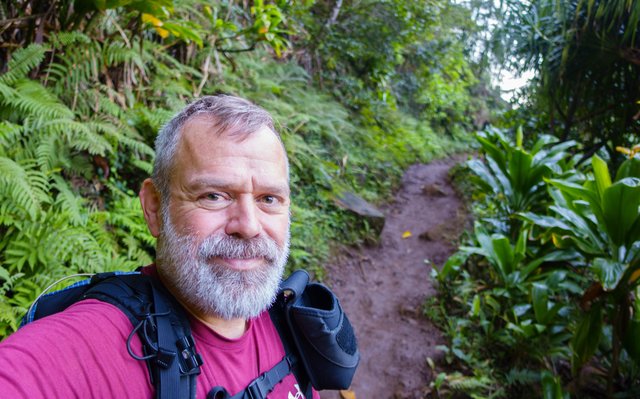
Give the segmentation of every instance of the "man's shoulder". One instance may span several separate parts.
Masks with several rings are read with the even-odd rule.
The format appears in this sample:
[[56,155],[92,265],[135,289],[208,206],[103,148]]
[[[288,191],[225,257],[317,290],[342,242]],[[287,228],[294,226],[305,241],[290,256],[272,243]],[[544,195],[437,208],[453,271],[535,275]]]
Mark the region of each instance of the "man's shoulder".
[[[138,362],[129,356],[126,346],[126,340],[132,329],[130,321],[117,307],[93,298],[75,303],[65,310],[29,323],[0,343],[0,397],[27,397],[31,398],[50,397],[109,397],[113,394],[134,392],[140,397],[149,397],[152,391],[144,362]],[[140,354],[141,347],[139,339],[135,336],[132,345],[133,350]]]
[[63,311],[48,316],[29,323],[7,338],[2,344],[23,340],[45,339],[49,340],[59,339],[69,342],[74,339],[98,339],[107,334],[121,335],[131,330],[131,324],[126,315],[115,306],[97,299],[87,299],[75,303]]

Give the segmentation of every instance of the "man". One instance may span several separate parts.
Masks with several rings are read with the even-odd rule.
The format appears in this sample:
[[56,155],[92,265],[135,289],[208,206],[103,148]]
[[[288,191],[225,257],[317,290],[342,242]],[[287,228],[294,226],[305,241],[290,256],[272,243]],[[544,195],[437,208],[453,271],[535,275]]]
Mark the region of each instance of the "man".
[[[250,382],[282,360],[285,353],[277,331],[266,311],[273,302],[287,260],[289,243],[289,206],[288,161],[283,145],[267,112],[247,101],[233,96],[219,95],[195,101],[178,114],[161,130],[156,141],[156,157],[152,178],[143,182],[140,197],[145,219],[152,235],[157,238],[157,260],[155,266],[144,268],[143,273],[157,277],[188,313],[196,348],[204,360],[196,386],[197,398],[204,398],[213,387],[223,387],[232,395],[243,390]],[[140,337],[131,334],[132,324],[116,306],[89,298],[76,303],[66,310],[29,324],[0,344],[0,398],[152,398],[154,391],[145,362],[134,359],[127,351],[126,341],[130,337],[133,354],[142,354]],[[302,399],[303,393],[293,374],[288,374],[267,397]]]

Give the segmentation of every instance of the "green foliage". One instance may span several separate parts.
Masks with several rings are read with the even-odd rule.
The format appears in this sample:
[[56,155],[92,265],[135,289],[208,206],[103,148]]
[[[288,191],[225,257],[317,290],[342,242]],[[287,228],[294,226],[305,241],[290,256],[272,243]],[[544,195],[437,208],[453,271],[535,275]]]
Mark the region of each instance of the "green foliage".
[[565,140],[571,138],[577,139],[593,152],[603,146],[613,155],[615,146],[633,143],[640,128],[637,117],[638,109],[640,59],[638,55],[640,16],[640,4],[637,0],[621,1],[591,0],[548,0],[481,2],[499,20],[492,39],[499,64],[510,63],[512,68],[518,71],[534,70],[538,78],[530,89],[530,111],[540,119],[540,128]]
[[[543,179],[554,173],[558,174],[567,168],[564,161],[568,155],[567,151],[575,146],[576,142],[570,141],[559,143],[550,136],[542,136],[533,145],[531,151],[526,151],[523,147],[523,133],[522,128],[518,128],[515,143],[507,138],[503,132],[497,129],[490,128],[476,136],[487,156],[486,164],[478,160],[469,161],[468,166],[479,177],[474,181],[482,187],[482,192],[491,193],[493,200],[489,205],[491,209],[496,211],[498,217],[511,218],[518,212],[533,209],[544,209],[549,200],[545,190]],[[512,223],[508,232],[515,233],[515,227]]]
[[152,144],[159,128],[192,98],[222,91],[242,95],[265,107],[274,115],[290,157],[293,190],[291,268],[306,267],[322,278],[323,266],[332,241],[355,244],[376,239],[367,223],[337,207],[335,195],[349,189],[376,203],[386,197],[398,181],[403,168],[417,161],[425,161],[465,147],[465,129],[471,125],[474,110],[469,92],[474,73],[464,57],[464,45],[455,34],[454,18],[472,23],[459,6],[419,1],[367,2],[365,9],[346,2],[332,22],[323,2],[260,1],[211,3],[203,0],[73,1],[12,0],[1,8],[2,16],[14,21],[1,29],[0,119],[0,337],[12,332],[31,301],[54,280],[70,274],[134,268],[152,262],[154,241],[146,229],[136,194],[142,180],[150,174],[154,155]]
[[[548,142],[538,141],[529,152],[524,149],[520,133],[514,146],[501,134],[477,136],[485,152],[487,166],[479,161],[470,162],[470,166],[479,179],[477,198],[500,194],[508,203],[507,195],[513,195],[510,177],[527,182],[532,173],[518,173],[518,170],[533,171],[533,161],[512,162],[528,154],[545,158],[548,170],[533,174],[538,197],[519,209],[484,206],[479,208],[489,217],[477,221],[471,245],[463,246],[434,276],[439,284],[443,303],[453,304],[442,310],[457,315],[445,323],[458,327],[447,329],[452,343],[446,349],[459,354],[457,358],[475,379],[485,376],[479,365],[485,362],[508,376],[507,369],[525,367],[532,372],[528,381],[493,376],[491,385],[505,388],[507,396],[563,398],[568,396],[567,377],[571,371],[575,379],[592,367],[604,370],[590,376],[586,391],[573,391],[582,398],[590,390],[609,397],[635,383],[639,379],[637,345],[630,335],[637,332],[637,297],[640,262],[639,245],[640,195],[638,191],[637,159],[632,156],[618,170],[615,179],[611,178],[608,164],[596,155],[592,157],[591,168],[581,172],[562,164],[560,154],[575,143],[565,143],[543,151]],[[515,234],[504,235],[504,221],[509,218],[516,219],[521,223]],[[521,394],[519,383],[535,388],[533,393]]]

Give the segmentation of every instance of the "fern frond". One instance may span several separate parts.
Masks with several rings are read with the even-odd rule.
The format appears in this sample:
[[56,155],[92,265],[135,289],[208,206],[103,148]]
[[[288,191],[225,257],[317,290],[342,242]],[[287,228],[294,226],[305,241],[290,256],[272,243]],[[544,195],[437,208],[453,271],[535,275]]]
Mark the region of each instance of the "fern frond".
[[120,64],[129,63],[135,64],[138,68],[145,69],[145,64],[138,50],[125,47],[124,43],[117,41],[113,41],[103,46],[102,59],[105,66],[115,66]]
[[88,129],[79,129],[71,133],[70,141],[73,148],[83,150],[88,152],[93,155],[101,155],[103,156],[109,153],[113,152],[111,145],[105,138]]
[[524,384],[524,385],[536,383],[540,381],[541,377],[540,371],[538,371],[527,369],[512,369],[506,374],[505,378],[508,385]]
[[79,31],[72,31],[68,32],[57,32],[50,34],[49,41],[57,48],[65,47],[74,44],[87,44],[91,42],[91,38],[85,34]]
[[53,86],[54,92],[63,98],[76,96],[84,91],[90,86],[99,82],[99,65],[101,65],[101,55],[102,49],[99,41],[91,41],[89,44],[67,48],[63,57],[49,66],[48,71]]
[[105,215],[109,212],[99,211],[101,212],[94,212],[88,215],[89,219],[87,224],[86,229],[105,252],[115,256],[117,245],[117,239],[113,233],[113,229],[105,223],[106,218],[97,214]]
[[148,145],[142,141],[136,140],[123,135],[118,138],[119,143],[123,145],[124,147],[132,150],[141,155],[143,154],[148,156],[152,159],[155,155],[155,151]]
[[72,226],[81,226],[86,224],[87,220],[87,214],[86,209],[84,206],[84,199],[73,192],[66,181],[61,177],[57,175],[53,176],[54,183],[53,185],[58,192],[54,205],[55,207],[55,212],[61,212],[68,215],[69,221]]
[[85,272],[98,272],[102,270],[102,266],[104,259],[110,257],[105,255],[105,251],[88,231],[83,228],[72,228],[70,227],[58,232],[59,239],[65,239],[66,245],[60,245],[57,249],[56,256],[67,261],[70,266],[77,270]]
[[48,198],[46,194],[48,190],[46,176],[38,171],[27,171],[23,166],[8,158],[4,157],[0,157],[0,196],[11,201],[17,206],[25,211],[34,220],[38,212],[42,209],[41,205]]
[[19,326],[22,315],[24,315],[21,308],[16,307],[8,301],[7,297],[3,295],[0,295],[0,334],[3,336],[7,336],[17,330]]
[[0,155],[5,156],[5,148],[7,148],[14,145],[22,134],[22,128],[20,125],[16,124],[6,121],[0,121]]
[[36,150],[36,162],[42,171],[48,173],[55,170],[70,168],[71,164],[69,150],[69,146],[62,146],[60,138],[55,135],[50,135],[41,139],[38,143]]
[[10,86],[5,84],[0,81],[0,98],[12,98],[16,96],[17,94],[15,90],[11,87]]
[[[15,202],[11,201],[0,201],[0,225],[7,226],[19,226],[24,218],[24,212],[23,208],[16,206]],[[4,247],[10,238],[9,233],[5,232],[5,234],[2,240],[0,240],[0,251]],[[2,192],[0,189],[0,198],[3,198]]]
[[490,387],[493,381],[489,377],[485,376],[466,376],[456,372],[457,373],[452,374],[447,377],[447,383],[451,389],[466,392],[482,390]]
[[57,135],[64,138],[67,143],[73,148],[87,151],[92,154],[104,155],[113,151],[112,145],[106,139],[95,132],[92,128],[91,124],[79,122],[69,119],[56,119],[43,123],[41,127],[46,134]]
[[170,120],[174,113],[173,111],[162,109],[151,109],[144,107],[142,107],[136,110],[138,117],[142,119],[152,130],[157,132],[166,122]]
[[154,246],[156,240],[149,232],[143,217],[140,202],[136,197],[123,195],[113,202],[113,208],[109,212],[105,212],[101,215],[93,214],[92,217],[101,217],[104,223],[106,223],[110,226],[110,230],[114,231],[117,236],[124,237],[129,236],[133,237],[149,246]]
[[116,123],[120,121],[123,117],[124,113],[123,108],[118,105],[112,98],[114,98],[123,95],[112,88],[105,85],[99,85],[99,95],[96,102],[97,106],[97,111],[105,114],[111,117],[109,122]]
[[151,175],[153,170],[153,164],[152,162],[144,161],[140,159],[134,158],[129,161],[132,165],[146,173],[147,175]]
[[14,86],[16,93],[14,97],[0,98],[0,103],[6,106],[14,108],[25,116],[32,116],[48,118],[73,118],[73,112],[64,105],[43,86],[32,80],[23,79],[16,81]]
[[0,76],[0,83],[11,86],[20,79],[24,79],[29,71],[41,63],[44,58],[45,53],[47,49],[45,46],[37,44],[32,44],[24,48],[19,50],[14,53],[11,59],[8,63],[8,68],[7,72]]

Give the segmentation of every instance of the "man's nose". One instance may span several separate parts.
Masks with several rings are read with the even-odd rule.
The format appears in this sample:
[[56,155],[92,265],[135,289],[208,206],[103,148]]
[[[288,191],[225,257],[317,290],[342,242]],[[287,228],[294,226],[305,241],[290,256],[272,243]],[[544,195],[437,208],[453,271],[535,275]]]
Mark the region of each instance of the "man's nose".
[[231,206],[229,218],[226,226],[225,233],[240,238],[247,239],[255,237],[261,232],[261,225],[258,219],[258,211],[257,206],[253,198],[245,197],[241,197],[236,199],[235,203]]

